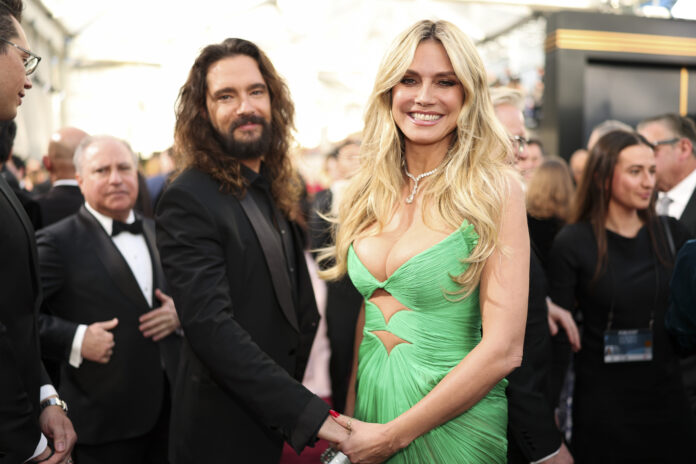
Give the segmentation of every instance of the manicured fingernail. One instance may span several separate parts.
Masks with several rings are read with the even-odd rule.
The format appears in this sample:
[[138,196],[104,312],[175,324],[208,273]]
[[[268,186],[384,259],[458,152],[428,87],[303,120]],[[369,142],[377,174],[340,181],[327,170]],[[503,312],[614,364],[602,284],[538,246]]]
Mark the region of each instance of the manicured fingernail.
[[340,414],[333,410],[330,410],[329,412],[332,417],[336,418],[340,416]]

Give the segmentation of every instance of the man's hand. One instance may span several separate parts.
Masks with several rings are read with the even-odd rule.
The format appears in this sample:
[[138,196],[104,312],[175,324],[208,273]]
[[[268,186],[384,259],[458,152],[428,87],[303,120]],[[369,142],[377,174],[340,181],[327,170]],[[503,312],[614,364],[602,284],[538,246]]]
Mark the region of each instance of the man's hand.
[[109,321],[97,322],[89,325],[86,330],[82,345],[81,352],[83,358],[92,361],[105,364],[109,362],[112,355],[115,344],[113,334],[109,331],[114,329],[118,324],[118,319],[115,318]]
[[[39,420],[40,427],[44,435],[52,442],[55,453],[45,464],[68,464],[72,462],[70,455],[77,439],[77,437],[72,424],[63,410],[58,406],[47,406],[41,413]],[[45,453],[50,451],[47,449]]]
[[553,303],[549,298],[547,298],[548,314],[548,320],[550,332],[552,336],[556,335],[559,329],[558,326],[562,326],[566,333],[573,352],[578,352],[581,348],[580,335],[576,324],[570,312]]
[[173,300],[171,297],[165,294],[160,289],[155,289],[155,296],[162,302],[162,306],[143,315],[139,318],[140,324],[139,329],[146,338],[152,337],[153,341],[158,341],[169,335],[181,326],[177,315]]

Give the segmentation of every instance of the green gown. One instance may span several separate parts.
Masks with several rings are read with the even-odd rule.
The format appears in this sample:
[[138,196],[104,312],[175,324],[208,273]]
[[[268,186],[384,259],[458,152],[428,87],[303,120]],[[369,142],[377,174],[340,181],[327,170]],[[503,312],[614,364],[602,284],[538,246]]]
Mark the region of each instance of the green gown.
[[[365,299],[365,324],[360,348],[356,388],[355,417],[365,422],[385,423],[395,418],[413,406],[444,378],[481,340],[481,322],[478,287],[468,298],[458,301],[451,293],[459,289],[449,276],[461,274],[469,265],[462,262],[477,243],[478,237],[472,225],[466,223],[440,242],[408,260],[383,282],[378,280],[364,267],[351,245],[347,259],[348,273],[354,285]],[[505,392],[508,380],[502,379],[488,394],[469,410],[423,435],[388,460],[388,464],[407,463],[486,463],[505,463],[507,446],[507,402]],[[376,289],[383,289],[409,309],[395,312],[387,322],[382,312],[369,299]],[[388,331],[402,339],[389,353],[375,331]]]

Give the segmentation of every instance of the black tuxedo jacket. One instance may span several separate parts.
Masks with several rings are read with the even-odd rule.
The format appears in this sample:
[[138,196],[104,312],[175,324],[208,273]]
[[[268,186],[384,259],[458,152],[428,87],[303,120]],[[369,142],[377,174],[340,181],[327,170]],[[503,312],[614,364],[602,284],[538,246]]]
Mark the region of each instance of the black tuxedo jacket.
[[16,197],[23,208],[35,231],[42,227],[40,207],[38,203],[27,191],[20,187],[20,184],[14,175],[4,167],[0,175],[4,177],[11,190],[13,191]]
[[314,436],[328,414],[328,405],[300,385],[319,318],[296,226],[291,223],[299,288],[295,299],[282,256],[282,243],[249,194],[241,199],[222,191],[219,183],[200,171],[189,170],[177,177],[163,194],[158,206],[157,239],[165,274],[171,287],[185,336],[178,381],[174,393],[169,457],[173,464],[229,461],[267,463],[278,462],[284,438],[299,452]]
[[522,364],[508,376],[508,452],[509,464],[528,463],[545,457],[559,449],[562,443],[561,433],[555,425],[554,414],[555,403],[550,399],[551,381],[550,377],[552,349],[551,340],[547,317],[546,297],[548,292],[544,269],[536,251],[533,246],[530,255],[530,285]]
[[[39,317],[43,356],[62,359],[60,395],[68,404],[79,444],[98,444],[145,435],[154,427],[162,407],[165,384],[164,365],[173,382],[180,346],[180,336],[172,334],[158,343],[144,337],[138,328],[138,318],[151,309],[126,261],[98,221],[83,206],[78,213],[39,231],[37,237],[41,282],[45,298],[45,312]],[[76,369],[67,363],[77,325],[109,320],[118,317],[119,323],[113,331],[115,346],[109,363],[102,364],[86,360]],[[153,287],[164,289],[164,280],[154,241],[154,222],[143,219],[144,236],[152,257]],[[159,301],[153,296],[153,304],[159,307]]]
[[22,463],[31,456],[39,442],[41,432],[38,423],[40,411],[39,402],[40,386],[50,382],[41,365],[38,333],[36,318],[41,301],[41,288],[39,283],[36,253],[33,230],[24,210],[4,178],[0,175],[0,294],[2,298],[0,305],[0,463]]
[[68,185],[58,185],[53,187],[44,195],[38,199],[39,206],[41,211],[42,227],[46,227],[57,222],[62,219],[76,213],[84,203],[84,198],[78,186]]
[[679,219],[682,224],[685,225],[689,232],[691,238],[696,238],[696,189],[692,194],[683,212]]

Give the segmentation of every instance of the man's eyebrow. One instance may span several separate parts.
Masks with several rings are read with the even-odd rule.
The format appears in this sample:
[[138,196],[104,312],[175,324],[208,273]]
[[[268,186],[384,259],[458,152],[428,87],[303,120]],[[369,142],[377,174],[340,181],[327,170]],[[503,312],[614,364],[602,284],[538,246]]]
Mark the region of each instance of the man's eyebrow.
[[[213,97],[217,97],[224,94],[231,93],[237,93],[237,89],[229,86],[216,90],[212,95]],[[256,90],[266,90],[267,88],[265,83],[260,82],[258,83],[254,83],[250,85],[246,88],[247,91]]]
[[247,90],[265,90],[267,89],[267,85],[265,83],[259,82],[260,83],[255,83],[247,87]]
[[219,89],[213,93],[212,94],[213,97],[215,97],[219,96],[223,94],[230,93],[236,93],[236,91],[234,88],[230,87],[224,87],[220,89]]

